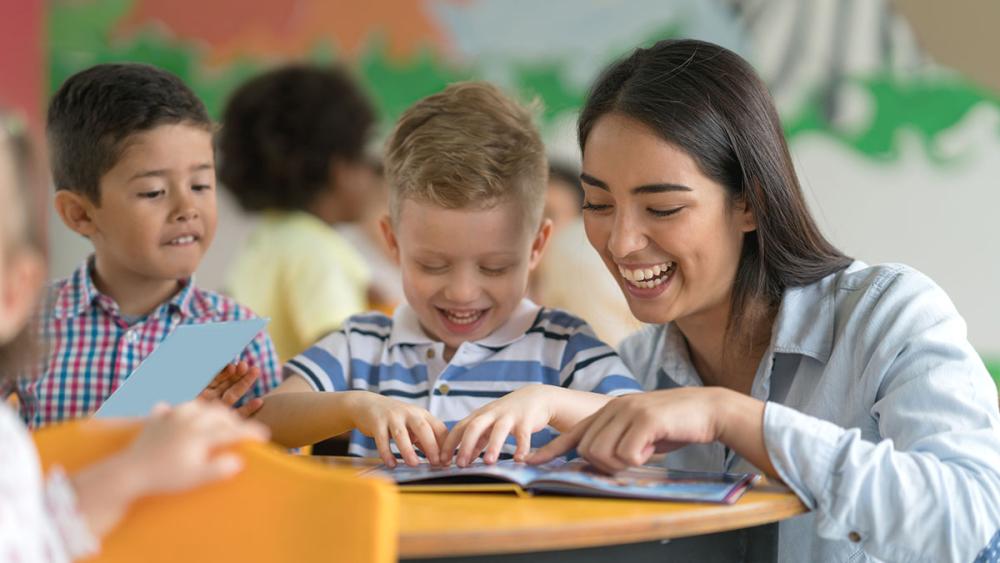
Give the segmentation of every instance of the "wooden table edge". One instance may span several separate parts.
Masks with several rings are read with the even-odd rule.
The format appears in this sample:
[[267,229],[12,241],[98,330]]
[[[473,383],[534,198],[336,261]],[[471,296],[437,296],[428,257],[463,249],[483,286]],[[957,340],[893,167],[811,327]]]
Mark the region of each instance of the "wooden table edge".
[[661,516],[644,516],[628,519],[616,518],[529,529],[521,529],[429,534],[424,533],[406,533],[401,530],[398,547],[400,558],[413,558],[502,554],[596,547],[681,538],[710,533],[722,532],[772,523],[805,513],[805,507],[793,494],[787,498],[765,503],[734,504],[723,525],[703,519],[695,522],[679,522],[676,514],[665,514]]

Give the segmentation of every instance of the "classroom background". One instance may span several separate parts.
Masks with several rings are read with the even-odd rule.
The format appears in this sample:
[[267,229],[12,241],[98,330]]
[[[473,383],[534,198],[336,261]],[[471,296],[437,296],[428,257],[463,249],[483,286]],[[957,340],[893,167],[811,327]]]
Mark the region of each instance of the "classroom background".
[[[968,323],[970,338],[1000,384],[1000,62],[1000,39],[986,24],[1000,17],[1000,5],[966,0],[944,4],[930,0],[548,0],[368,0],[361,2],[306,0],[6,0],[0,27],[0,104],[24,109],[35,127],[40,126],[46,99],[68,75],[96,63],[125,60],[151,63],[176,73],[196,90],[216,118],[232,88],[264,69],[286,61],[343,62],[356,72],[378,108],[383,136],[404,107],[454,81],[475,78],[492,80],[525,100],[537,99],[539,124],[553,160],[578,164],[574,130],[577,109],[600,68],[637,45],[669,37],[697,37],[727,46],[751,60],[768,83],[777,102],[806,195],[825,233],[846,253],[867,262],[903,262],[920,269],[944,287]],[[220,288],[231,257],[254,224],[220,189],[220,231],[198,274],[200,286]],[[50,275],[57,278],[69,274],[90,248],[53,217],[50,221]],[[582,241],[580,252],[594,252]]]

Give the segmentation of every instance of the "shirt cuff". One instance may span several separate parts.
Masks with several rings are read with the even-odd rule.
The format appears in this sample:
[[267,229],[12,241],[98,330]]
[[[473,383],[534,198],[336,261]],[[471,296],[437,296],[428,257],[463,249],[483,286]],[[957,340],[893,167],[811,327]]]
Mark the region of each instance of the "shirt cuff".
[[829,489],[832,474],[833,460],[839,440],[845,431],[837,425],[802,413],[796,410],[774,402],[766,402],[763,428],[765,447],[772,463],[782,480],[811,511],[817,507],[817,498]]
[[47,510],[55,527],[58,531],[68,556],[74,560],[96,555],[100,549],[99,539],[93,534],[83,516],[78,510],[76,493],[61,467],[56,466],[51,469],[46,480],[45,491]]

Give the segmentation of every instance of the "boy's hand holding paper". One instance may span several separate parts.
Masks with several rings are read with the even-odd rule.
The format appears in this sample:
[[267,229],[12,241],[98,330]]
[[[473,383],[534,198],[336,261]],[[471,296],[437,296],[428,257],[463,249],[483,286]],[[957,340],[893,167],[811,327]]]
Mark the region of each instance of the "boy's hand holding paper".
[[[198,398],[207,401],[217,401],[227,406],[233,406],[253,385],[260,376],[260,369],[256,367],[251,368],[245,360],[237,363],[229,364],[223,369],[216,376],[200,394]],[[237,409],[237,413],[246,418],[259,409],[263,403],[263,399],[258,397],[252,399]]]

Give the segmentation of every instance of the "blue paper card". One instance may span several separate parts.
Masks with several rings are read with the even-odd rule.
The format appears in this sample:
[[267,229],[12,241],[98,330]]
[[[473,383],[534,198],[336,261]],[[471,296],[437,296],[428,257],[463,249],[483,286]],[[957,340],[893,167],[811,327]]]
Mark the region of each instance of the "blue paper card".
[[237,358],[251,341],[267,325],[268,319],[257,318],[244,320],[215,323],[178,325],[101,406],[93,416],[102,418],[147,416],[157,403],[176,405],[196,398],[222,369]]

